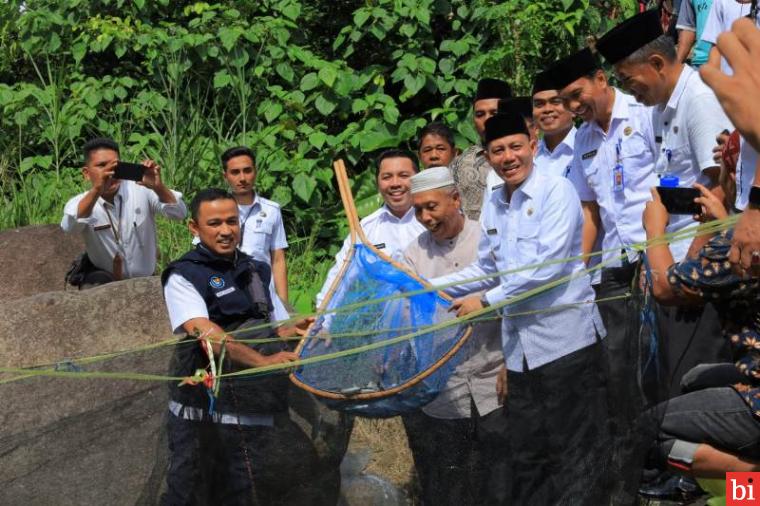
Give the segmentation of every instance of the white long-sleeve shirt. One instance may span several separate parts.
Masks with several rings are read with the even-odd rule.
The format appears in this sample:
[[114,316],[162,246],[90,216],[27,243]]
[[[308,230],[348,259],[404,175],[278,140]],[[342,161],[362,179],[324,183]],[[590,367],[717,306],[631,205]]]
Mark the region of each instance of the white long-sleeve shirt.
[[134,181],[123,180],[120,184],[112,204],[99,197],[89,217],[77,218],[79,204],[86,192],[81,193],[69,200],[65,206],[61,226],[65,233],[83,233],[87,255],[94,265],[100,269],[112,273],[114,256],[119,253],[123,260],[123,274],[126,279],[154,275],[157,261],[157,247],[155,217],[158,213],[170,219],[183,220],[187,214],[187,209],[182,199],[182,194],[172,190],[176,200],[174,204],[162,203],[154,191],[138,185]]
[[[569,275],[578,277],[555,288],[503,308],[502,343],[507,369],[522,372],[524,359],[531,370],[595,343],[598,335],[607,335],[594,301],[595,295],[581,259],[535,267],[480,281],[467,281],[486,275],[580,255],[583,219],[580,201],[568,179],[539,174],[533,171],[507,202],[503,190],[492,192],[481,216],[482,237],[479,244],[477,261],[456,273],[429,280],[432,284],[438,286],[454,282],[462,282],[444,290],[452,296],[461,296],[488,288],[485,296],[491,305],[514,297]],[[576,303],[580,304],[552,311],[544,311],[552,307]],[[514,316],[510,314],[536,310],[540,313]]]

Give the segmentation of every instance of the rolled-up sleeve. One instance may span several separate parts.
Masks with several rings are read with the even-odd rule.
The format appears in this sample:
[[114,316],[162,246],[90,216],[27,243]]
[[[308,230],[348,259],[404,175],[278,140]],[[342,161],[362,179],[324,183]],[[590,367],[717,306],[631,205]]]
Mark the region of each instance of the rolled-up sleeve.
[[205,302],[203,298],[189,281],[181,275],[173,272],[169,277],[164,288],[164,296],[169,317],[174,334],[181,334],[185,332],[182,326],[186,322],[195,318],[208,318],[208,310]]
[[170,190],[176,199],[175,203],[162,203],[154,192],[148,189],[150,206],[154,214],[159,214],[169,219],[176,220],[183,220],[187,215],[187,208],[184,202],[182,193],[174,190]]
[[92,216],[92,215],[82,218],[77,218],[78,210],[78,206],[85,194],[81,194],[69,200],[65,206],[62,220],[60,226],[64,232],[69,233],[81,232],[85,227],[96,222]]

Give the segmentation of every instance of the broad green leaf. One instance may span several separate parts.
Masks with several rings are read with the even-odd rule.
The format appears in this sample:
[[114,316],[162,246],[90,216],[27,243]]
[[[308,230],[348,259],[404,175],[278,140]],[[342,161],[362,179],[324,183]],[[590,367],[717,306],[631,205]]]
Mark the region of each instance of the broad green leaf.
[[277,65],[275,69],[278,74],[287,82],[292,82],[294,77],[294,72],[289,64],[283,62]]
[[323,95],[319,95],[315,100],[314,104],[317,109],[322,115],[326,116],[332,113],[336,109],[337,104],[328,99]]
[[293,2],[283,8],[281,12],[289,19],[295,21],[299,16],[301,12],[301,7],[299,3]]
[[216,72],[214,76],[213,83],[214,88],[217,89],[227,86],[231,83],[232,79],[228,72],[225,70],[221,70]]
[[270,104],[267,108],[264,113],[265,119],[270,123],[280,116],[283,110],[283,108],[281,104],[277,102],[270,102]]
[[328,65],[321,68],[319,71],[318,75],[321,81],[325,83],[329,87],[333,86],[337,77],[337,72],[333,67]]
[[87,48],[86,44],[82,42],[78,42],[72,46],[72,55],[76,63],[79,64],[82,60],[86,54]]
[[307,203],[309,202],[317,184],[315,179],[303,173],[299,173],[293,178],[292,187],[296,195],[302,200]]
[[240,36],[240,32],[235,29],[225,27],[221,27],[218,32],[218,36],[224,48],[228,51],[232,49]]
[[366,100],[360,98],[356,98],[352,103],[352,111],[354,114],[365,111],[368,107],[369,105]]
[[300,89],[305,92],[311,91],[319,85],[319,79],[316,73],[311,72],[302,77],[300,85]]
[[358,9],[354,14],[353,20],[354,24],[357,28],[361,28],[370,17],[370,11],[367,9]]
[[313,146],[318,149],[322,148],[328,136],[322,132],[316,131],[308,136],[309,143]]
[[60,48],[61,44],[61,40],[58,34],[54,32],[50,33],[50,38],[47,45],[47,49],[50,53],[54,53]]
[[575,0],[561,0],[562,5],[564,10],[566,11],[570,9],[574,3]]
[[395,125],[397,123],[399,116],[399,112],[397,108],[392,106],[388,106],[383,109],[383,116],[386,122],[390,123]]

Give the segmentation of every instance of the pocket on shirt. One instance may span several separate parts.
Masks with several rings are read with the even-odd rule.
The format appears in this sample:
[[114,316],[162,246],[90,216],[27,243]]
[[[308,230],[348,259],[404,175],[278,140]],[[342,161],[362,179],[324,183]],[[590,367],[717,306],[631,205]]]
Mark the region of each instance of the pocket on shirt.
[[536,257],[538,253],[539,236],[539,225],[538,220],[524,220],[519,223],[516,235],[517,250],[520,258],[519,261],[520,265],[529,265]]
[[629,136],[623,138],[621,148],[621,159],[624,160],[632,158],[639,158],[651,155],[649,145],[641,134],[636,131]]

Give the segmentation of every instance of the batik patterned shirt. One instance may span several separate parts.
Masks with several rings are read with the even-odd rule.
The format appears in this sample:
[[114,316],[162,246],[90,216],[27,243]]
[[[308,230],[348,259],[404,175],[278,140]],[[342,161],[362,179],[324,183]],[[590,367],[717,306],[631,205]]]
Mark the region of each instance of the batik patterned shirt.
[[466,150],[452,161],[449,167],[462,200],[462,209],[467,218],[478,221],[480,215],[488,174],[492,169],[485,156],[484,148],[477,143]]

